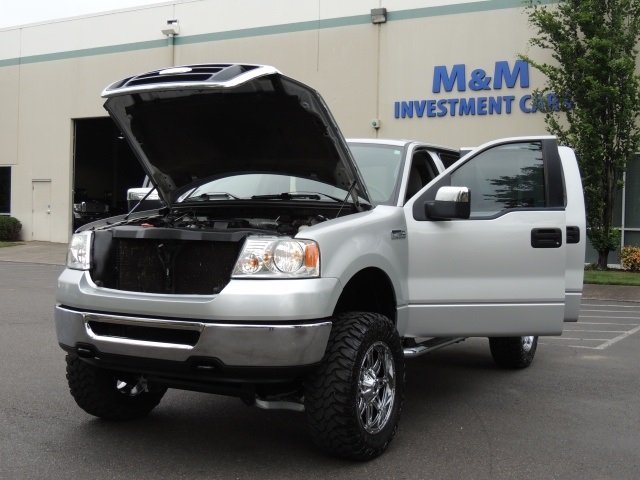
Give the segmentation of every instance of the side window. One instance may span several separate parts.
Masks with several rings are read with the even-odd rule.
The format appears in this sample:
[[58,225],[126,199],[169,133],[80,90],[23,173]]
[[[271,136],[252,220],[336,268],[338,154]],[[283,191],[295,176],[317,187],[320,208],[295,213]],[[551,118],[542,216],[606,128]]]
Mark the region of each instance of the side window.
[[415,195],[424,186],[437,176],[437,171],[427,151],[422,150],[415,153],[413,156],[409,174],[405,197],[405,202]]
[[521,208],[545,208],[545,179],[542,145],[538,142],[525,142],[505,145],[493,148],[480,154],[463,165],[451,174],[451,186],[468,186],[471,192],[471,217],[482,217],[493,216],[506,209]]

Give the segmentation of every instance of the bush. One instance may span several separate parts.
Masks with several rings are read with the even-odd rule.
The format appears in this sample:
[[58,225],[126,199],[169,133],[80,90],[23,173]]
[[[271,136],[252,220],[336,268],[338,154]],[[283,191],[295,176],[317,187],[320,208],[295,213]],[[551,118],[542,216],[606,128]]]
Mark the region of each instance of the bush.
[[629,246],[625,246],[622,250],[621,255],[622,267],[626,270],[636,272],[640,272],[640,247]]
[[20,232],[22,228],[22,223],[15,218],[10,216],[0,216],[0,241],[20,241]]

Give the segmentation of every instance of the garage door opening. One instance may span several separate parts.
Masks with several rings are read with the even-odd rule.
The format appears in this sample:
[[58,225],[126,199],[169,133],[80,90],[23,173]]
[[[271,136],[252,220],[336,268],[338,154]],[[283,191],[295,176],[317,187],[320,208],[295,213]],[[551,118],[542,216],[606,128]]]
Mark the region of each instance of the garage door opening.
[[74,167],[73,190],[73,230],[94,220],[124,213],[127,211],[127,192],[129,188],[142,186],[145,175],[130,147],[110,118],[95,118],[74,120]]

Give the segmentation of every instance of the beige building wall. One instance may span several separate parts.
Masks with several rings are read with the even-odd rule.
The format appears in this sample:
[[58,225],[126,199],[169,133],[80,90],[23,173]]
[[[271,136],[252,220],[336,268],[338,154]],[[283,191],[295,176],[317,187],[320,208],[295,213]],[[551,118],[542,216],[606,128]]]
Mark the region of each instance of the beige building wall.
[[[23,222],[23,238],[64,242],[70,238],[73,176],[73,127],[75,119],[106,116],[99,93],[110,83],[138,73],[178,64],[241,62],[273,65],[284,73],[315,87],[322,94],[347,137],[411,138],[452,146],[473,146],[498,137],[545,133],[542,115],[524,113],[514,104],[512,114],[395,118],[395,102],[512,95],[519,99],[544,81],[530,68],[530,88],[432,93],[435,66],[465,65],[468,77],[473,69],[482,69],[491,77],[497,61],[515,62],[517,53],[526,51],[531,32],[518,0],[397,0],[389,3],[378,0],[244,0],[236,3],[225,0],[178,0],[157,5],[0,31],[0,157],[0,166],[12,166],[11,214]],[[382,6],[389,8],[388,22],[379,26],[371,24],[370,10]],[[179,20],[180,34],[172,42],[160,32],[172,18]],[[50,195],[49,213],[43,211],[42,199]],[[382,122],[379,131],[370,124],[375,118]],[[43,225],[42,218],[50,218],[50,226]]]

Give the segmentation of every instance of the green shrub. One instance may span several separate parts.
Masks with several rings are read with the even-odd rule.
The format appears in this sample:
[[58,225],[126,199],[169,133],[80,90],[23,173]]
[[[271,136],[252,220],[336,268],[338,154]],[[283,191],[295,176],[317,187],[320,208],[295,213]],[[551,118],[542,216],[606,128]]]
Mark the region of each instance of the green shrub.
[[622,267],[626,270],[636,272],[640,272],[640,247],[629,246],[625,246],[622,250],[621,255]]
[[0,241],[16,241],[20,240],[20,232],[22,228],[21,222],[15,218],[10,216],[0,216]]

